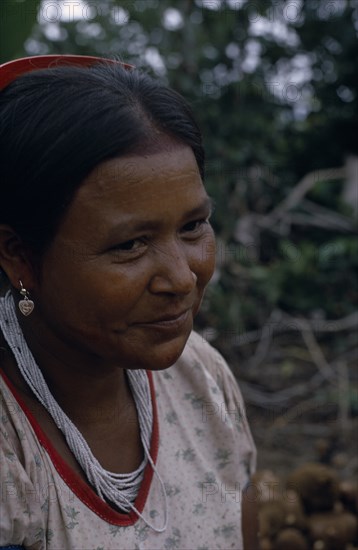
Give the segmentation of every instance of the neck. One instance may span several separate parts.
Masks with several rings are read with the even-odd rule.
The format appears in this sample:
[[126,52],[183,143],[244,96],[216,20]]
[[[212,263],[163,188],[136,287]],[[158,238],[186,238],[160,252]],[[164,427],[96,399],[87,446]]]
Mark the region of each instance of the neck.
[[[19,322],[28,346],[53,396],[63,410],[73,421],[77,420],[79,424],[90,424],[122,418],[133,405],[133,399],[124,368],[108,362],[104,363],[100,358],[89,355],[85,356],[77,350],[69,350],[67,346],[54,339],[47,329],[37,326],[35,319],[23,319],[19,317]],[[32,394],[21,374],[13,358],[4,361],[4,367],[8,375],[19,389],[23,392]]]

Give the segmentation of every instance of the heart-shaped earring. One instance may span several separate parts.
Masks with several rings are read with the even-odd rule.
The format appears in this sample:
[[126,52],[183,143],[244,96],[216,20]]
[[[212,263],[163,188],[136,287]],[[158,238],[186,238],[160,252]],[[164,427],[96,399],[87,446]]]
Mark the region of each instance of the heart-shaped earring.
[[27,290],[24,287],[21,280],[19,280],[20,286],[21,286],[20,293],[23,297],[23,299],[19,301],[19,308],[21,312],[24,316],[27,316],[31,314],[34,308],[34,303],[33,301],[29,299],[29,294]]

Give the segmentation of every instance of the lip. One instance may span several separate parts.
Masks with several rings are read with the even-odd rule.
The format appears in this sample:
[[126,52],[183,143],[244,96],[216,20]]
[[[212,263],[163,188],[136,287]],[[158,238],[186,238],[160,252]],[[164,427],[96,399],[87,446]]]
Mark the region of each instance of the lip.
[[188,320],[191,309],[189,308],[175,315],[166,315],[152,321],[148,322],[141,323],[137,323],[138,326],[161,329],[178,329],[182,327]]

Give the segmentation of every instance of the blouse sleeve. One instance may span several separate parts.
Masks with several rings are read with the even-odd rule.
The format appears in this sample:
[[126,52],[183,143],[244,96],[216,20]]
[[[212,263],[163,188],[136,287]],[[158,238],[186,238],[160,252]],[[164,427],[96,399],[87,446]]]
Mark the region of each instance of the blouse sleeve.
[[2,409],[0,431],[0,455],[1,489],[0,540],[0,547],[9,546],[14,549],[18,545],[34,550],[42,550],[45,530],[43,523],[39,494],[40,489],[30,478],[22,462],[21,439],[25,435],[15,430],[10,418],[7,414],[6,405]]
[[222,355],[197,333],[192,333],[190,345],[197,354],[199,360],[205,363],[206,369],[222,392],[225,403],[225,409],[221,415],[232,421],[236,428],[237,436],[237,443],[242,473],[242,486],[245,487],[250,481],[250,479],[256,468],[256,449],[247,418],[244,401],[237,381],[234,376],[230,368]]

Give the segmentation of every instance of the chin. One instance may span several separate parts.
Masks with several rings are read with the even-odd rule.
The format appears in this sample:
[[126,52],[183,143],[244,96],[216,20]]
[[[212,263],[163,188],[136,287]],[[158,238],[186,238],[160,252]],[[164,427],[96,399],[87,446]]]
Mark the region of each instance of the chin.
[[166,369],[173,365],[179,358],[182,354],[188,339],[191,331],[184,336],[179,336],[176,338],[153,346],[148,354],[148,352],[141,362],[144,369],[149,370],[157,371]]

